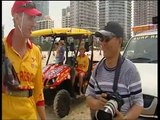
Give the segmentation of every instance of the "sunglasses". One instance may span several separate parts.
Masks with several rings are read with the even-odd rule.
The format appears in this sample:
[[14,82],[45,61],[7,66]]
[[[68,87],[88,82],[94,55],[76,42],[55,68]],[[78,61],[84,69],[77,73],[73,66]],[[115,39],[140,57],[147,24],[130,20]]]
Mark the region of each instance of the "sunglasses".
[[102,30],[101,30],[97,32],[96,31],[95,36],[98,37],[100,42],[106,41],[105,42],[111,41],[110,40],[115,37],[117,36],[113,33],[108,31]]
[[29,9],[33,8],[36,8],[36,6],[34,2],[28,2],[20,6],[20,8],[31,8]]
[[99,41],[101,42],[105,42],[103,41],[107,42],[111,40],[111,39],[115,37],[116,36],[102,36],[104,37],[99,37]]

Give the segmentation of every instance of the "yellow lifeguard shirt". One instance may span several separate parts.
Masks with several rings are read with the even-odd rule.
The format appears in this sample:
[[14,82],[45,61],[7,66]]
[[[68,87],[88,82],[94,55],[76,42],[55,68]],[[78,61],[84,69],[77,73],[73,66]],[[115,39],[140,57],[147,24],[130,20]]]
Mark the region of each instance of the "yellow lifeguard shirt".
[[78,63],[77,68],[83,71],[83,72],[87,72],[89,64],[89,59],[87,55],[83,55],[85,56],[79,56],[77,57],[77,61]]
[[18,77],[20,81],[20,89],[24,90],[27,89],[32,89],[33,91],[33,95],[35,103],[39,106],[44,105],[43,87],[42,74],[42,64],[41,53],[38,47],[35,45],[29,40],[27,42],[27,47],[28,45],[27,51],[24,56],[23,58],[16,52],[12,46],[12,38],[14,30],[13,28],[7,37],[7,38],[2,41],[4,41],[5,49],[5,54],[9,59],[13,65]]

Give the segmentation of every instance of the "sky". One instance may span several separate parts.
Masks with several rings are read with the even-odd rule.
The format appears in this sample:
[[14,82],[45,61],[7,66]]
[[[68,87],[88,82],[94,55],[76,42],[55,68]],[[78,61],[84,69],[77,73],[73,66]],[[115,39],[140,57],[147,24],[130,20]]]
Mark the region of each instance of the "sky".
[[[49,6],[49,16],[52,17],[50,18],[54,20],[54,26],[57,27],[61,27],[61,23],[62,9],[65,8],[70,5],[70,1],[50,1]],[[2,25],[4,25],[4,35],[5,37],[8,33],[13,27],[13,22],[12,18],[13,19],[11,15],[11,8],[14,2],[15,1],[2,1]]]

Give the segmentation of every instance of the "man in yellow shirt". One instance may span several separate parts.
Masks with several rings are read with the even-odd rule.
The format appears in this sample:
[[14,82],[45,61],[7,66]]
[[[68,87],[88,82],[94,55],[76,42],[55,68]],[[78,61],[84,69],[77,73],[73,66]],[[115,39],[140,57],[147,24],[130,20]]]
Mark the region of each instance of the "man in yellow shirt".
[[73,78],[72,82],[72,86],[74,86],[76,75],[78,77],[79,81],[79,92],[81,96],[83,95],[82,91],[83,79],[86,75],[86,73],[88,69],[89,63],[89,59],[87,55],[85,55],[85,48],[84,47],[80,47],[79,52],[79,57],[78,55],[76,61],[77,59],[77,65],[75,69],[75,76]]
[[[13,17],[14,25],[15,28],[11,30],[7,37],[3,40],[5,49],[5,55],[9,60],[12,65],[19,80],[19,84],[15,91],[8,84],[4,84],[5,89],[2,92],[2,119],[13,119],[34,120],[38,119],[37,116],[37,111],[41,119],[41,120],[45,120],[46,118],[44,103],[43,89],[42,72],[42,66],[41,53],[38,47],[35,45],[30,41],[31,31],[34,26],[35,28],[36,22],[35,17],[41,15],[42,13],[36,9],[35,4],[31,1],[15,1],[12,8],[11,12]],[[5,76],[3,81],[7,81],[10,79],[5,75]],[[3,72],[6,70],[4,66]]]

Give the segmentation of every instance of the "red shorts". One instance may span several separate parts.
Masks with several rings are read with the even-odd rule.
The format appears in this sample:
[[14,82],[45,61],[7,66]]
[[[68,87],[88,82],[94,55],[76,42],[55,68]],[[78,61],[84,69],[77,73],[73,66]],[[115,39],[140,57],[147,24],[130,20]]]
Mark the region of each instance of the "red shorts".
[[86,76],[86,72],[81,69],[77,68],[76,67],[76,72],[77,70],[78,74],[83,73],[84,75],[85,76]]

